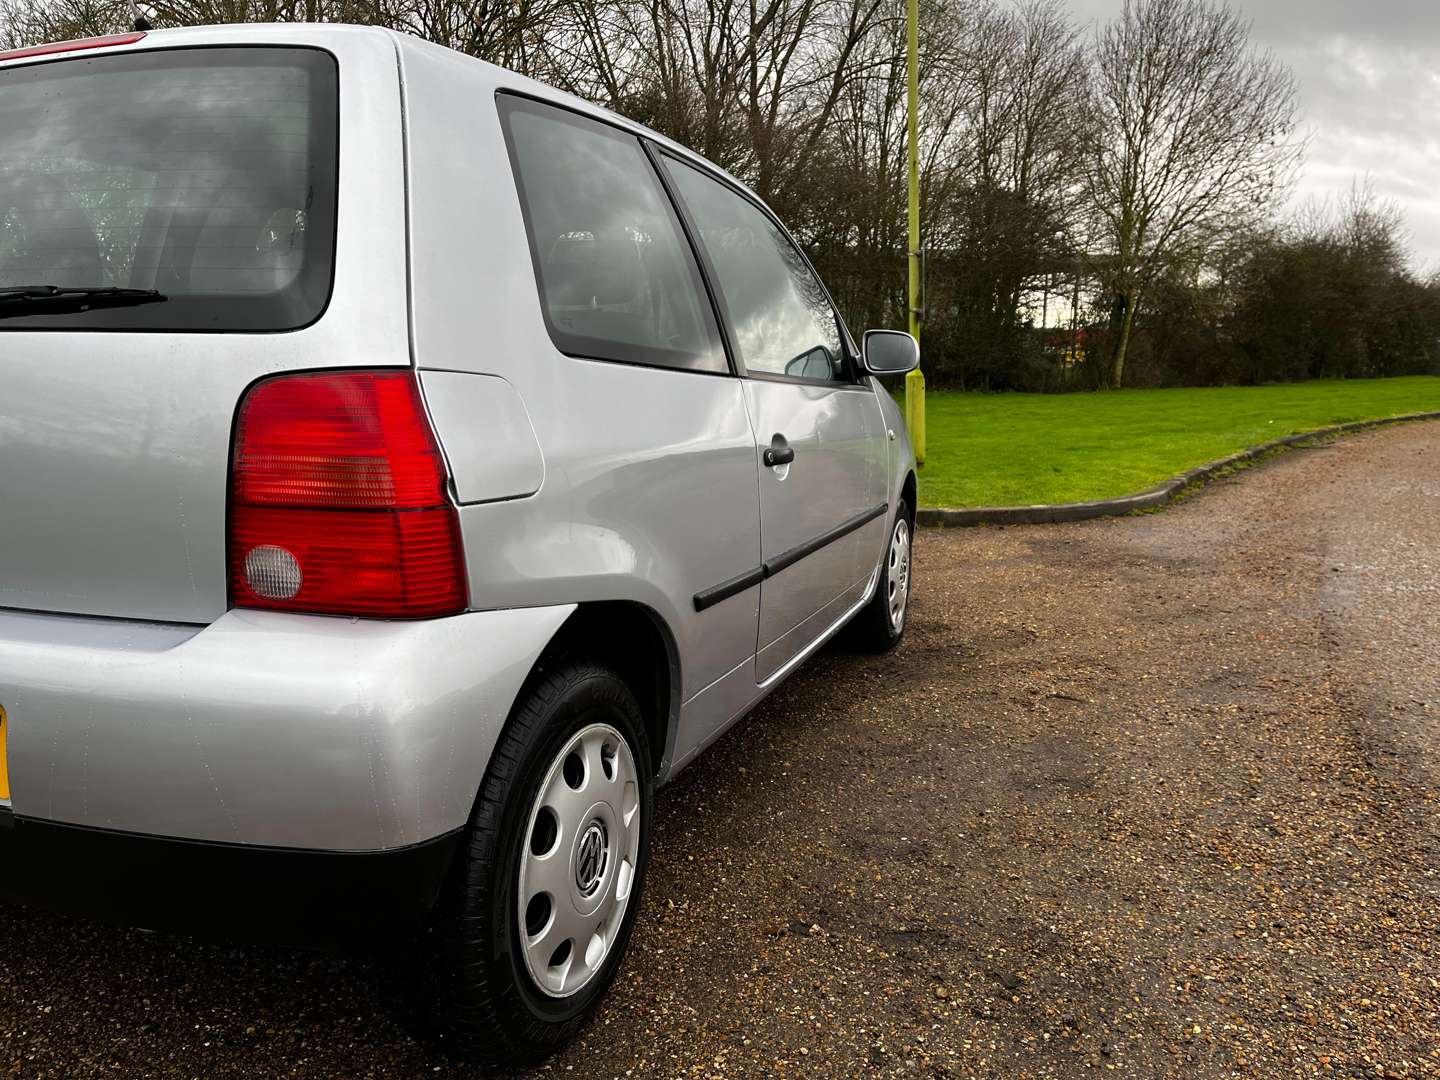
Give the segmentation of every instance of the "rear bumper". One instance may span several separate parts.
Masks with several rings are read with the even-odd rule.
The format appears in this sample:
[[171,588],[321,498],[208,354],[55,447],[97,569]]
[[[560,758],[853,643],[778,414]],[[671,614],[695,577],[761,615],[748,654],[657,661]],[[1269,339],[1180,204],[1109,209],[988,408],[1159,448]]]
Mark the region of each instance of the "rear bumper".
[[420,844],[385,852],[320,852],[174,840],[0,815],[0,897],[122,924],[231,939],[311,945],[354,945],[418,930],[437,897],[462,834],[457,831]]
[[0,703],[7,711],[9,779],[16,827],[8,842],[45,822],[159,837],[310,851],[375,852],[410,848],[458,830],[466,822],[493,747],[523,680],[571,606],[470,613],[428,621],[388,622],[235,610],[205,628],[0,611]]

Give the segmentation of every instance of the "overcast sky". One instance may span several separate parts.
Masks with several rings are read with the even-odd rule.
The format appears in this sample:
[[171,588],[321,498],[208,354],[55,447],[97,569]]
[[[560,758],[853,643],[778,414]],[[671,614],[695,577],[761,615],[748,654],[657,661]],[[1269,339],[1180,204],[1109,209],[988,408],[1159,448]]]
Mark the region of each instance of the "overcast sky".
[[[1309,140],[1305,163],[1297,183],[1296,200],[1343,192],[1356,177],[1369,176],[1377,193],[1400,202],[1406,212],[1415,266],[1425,272],[1440,270],[1440,0],[1246,0],[1234,4],[1252,23],[1256,44],[1269,49],[1290,66],[1298,79],[1302,132]],[[1121,9],[1123,0],[1070,0],[1080,20],[1107,20]]]

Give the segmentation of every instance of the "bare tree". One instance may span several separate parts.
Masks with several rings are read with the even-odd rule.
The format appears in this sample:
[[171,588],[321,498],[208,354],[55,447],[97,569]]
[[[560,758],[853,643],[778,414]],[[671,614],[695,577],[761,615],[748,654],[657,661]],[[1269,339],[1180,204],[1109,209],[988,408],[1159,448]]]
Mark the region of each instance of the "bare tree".
[[128,0],[0,0],[0,48],[22,47],[40,42],[90,36],[110,32],[128,24],[133,17]]
[[980,317],[988,326],[988,339],[997,342],[1018,330],[1020,301],[1037,279],[1046,282],[1073,263],[1071,225],[1077,205],[1079,171],[1077,119],[1082,113],[1086,85],[1084,58],[1077,31],[1057,0],[1028,0],[1013,7],[993,9],[977,14],[969,57],[971,74],[965,81],[976,88],[971,114],[972,156],[963,211],[971,245],[984,259],[970,261],[985,275],[985,305]]
[[1251,48],[1248,25],[1233,9],[1199,0],[1127,0],[1121,16],[1098,32],[1095,43],[1090,141],[1086,175],[1088,200],[1103,243],[1095,265],[1111,304],[1109,383],[1121,385],[1134,318],[1148,287],[1168,264],[1198,257],[1219,235],[1271,210],[1300,152],[1289,140],[1297,112],[1291,72],[1269,54]]
[[[826,130],[809,135],[815,147],[803,169],[792,170],[790,205],[806,204],[799,234],[820,260],[834,294],[857,326],[904,325],[907,316],[906,271],[906,28],[901,5],[890,3],[879,13],[871,30],[850,53],[851,71],[833,107]],[[947,198],[949,166],[942,163],[961,112],[955,102],[966,92],[936,60],[960,24],[942,0],[921,0],[921,126],[923,219],[932,236],[944,234],[942,206]]]

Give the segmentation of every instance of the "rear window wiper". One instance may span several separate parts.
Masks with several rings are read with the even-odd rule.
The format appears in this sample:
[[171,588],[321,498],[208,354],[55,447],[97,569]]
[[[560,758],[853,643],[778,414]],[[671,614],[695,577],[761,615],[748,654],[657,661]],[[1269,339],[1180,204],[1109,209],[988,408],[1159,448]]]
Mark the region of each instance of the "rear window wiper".
[[71,287],[51,285],[18,285],[0,287],[0,318],[40,314],[58,314],[85,311],[93,308],[130,306],[167,301],[168,297],[156,290],[118,287]]

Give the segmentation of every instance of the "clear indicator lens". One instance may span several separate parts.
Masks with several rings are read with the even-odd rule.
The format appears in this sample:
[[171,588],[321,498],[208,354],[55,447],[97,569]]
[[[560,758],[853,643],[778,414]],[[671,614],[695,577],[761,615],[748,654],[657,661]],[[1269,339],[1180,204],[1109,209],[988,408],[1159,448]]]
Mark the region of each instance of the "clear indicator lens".
[[250,549],[244,560],[245,581],[248,587],[259,597],[269,600],[289,600],[297,594],[303,582],[303,575],[299,562],[289,550],[275,545],[261,545]]

